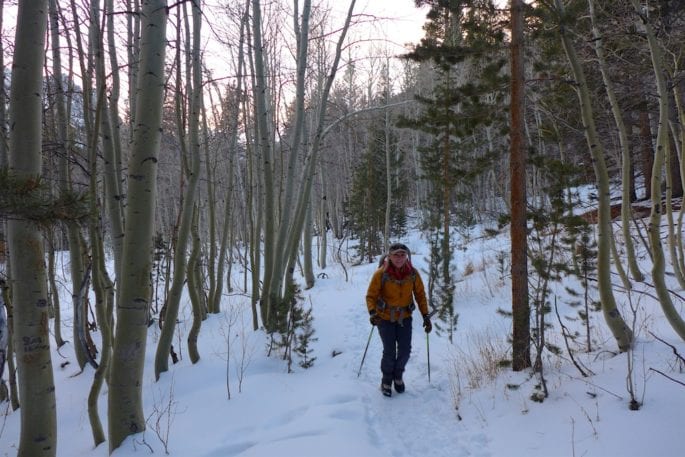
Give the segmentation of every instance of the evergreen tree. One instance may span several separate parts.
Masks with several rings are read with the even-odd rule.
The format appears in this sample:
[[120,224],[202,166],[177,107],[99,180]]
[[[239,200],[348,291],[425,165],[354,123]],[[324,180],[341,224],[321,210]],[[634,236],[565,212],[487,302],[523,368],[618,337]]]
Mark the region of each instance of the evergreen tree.
[[504,34],[497,20],[498,14],[492,1],[416,0],[417,6],[430,5],[425,27],[426,35],[405,58],[433,66],[437,81],[430,94],[416,96],[422,111],[414,118],[404,117],[400,119],[399,126],[421,131],[427,138],[427,143],[419,149],[422,178],[428,181],[431,188],[425,228],[431,235],[434,252],[432,258],[440,261],[437,278],[433,278],[440,316],[452,330],[457,320],[453,308],[454,280],[451,273],[452,265],[451,231],[454,225],[470,226],[475,220],[472,189],[477,177],[492,166],[495,156],[491,148],[491,141],[480,133],[484,128],[496,125],[506,112],[502,104],[506,91],[506,77],[501,73],[506,61],[502,45]]
[[305,311],[301,306],[297,308],[299,316],[298,315],[299,328],[295,335],[296,343],[294,350],[300,358],[299,366],[305,369],[312,367],[317,357],[312,356],[313,350],[310,345],[319,339],[314,336],[315,331],[312,325],[313,322],[312,307]]
[[[433,303],[439,303],[435,325],[436,332],[446,331],[450,342],[453,342],[453,337],[457,327],[459,315],[456,311],[454,305],[454,292],[455,286],[452,274],[445,277],[440,275],[440,268],[444,263],[442,256],[444,251],[441,245],[441,236],[439,230],[435,228],[430,229],[429,242],[431,257],[429,275],[429,293],[431,308]],[[451,248],[447,252],[451,255]]]
[[[529,272],[528,282],[531,286],[531,304],[535,322],[532,331],[532,337],[536,352],[535,370],[542,373],[542,354],[545,349],[558,354],[561,350],[545,340],[545,332],[551,325],[545,316],[553,310],[551,283],[564,283],[565,278],[572,275],[578,276],[587,275],[590,267],[588,256],[593,255],[589,243],[589,227],[587,221],[577,215],[580,199],[576,190],[580,186],[583,176],[583,169],[553,156],[532,152],[530,159],[538,174],[540,187],[546,198],[531,202],[528,209],[531,230],[529,248],[529,257],[532,268]],[[579,252],[583,265],[577,265],[575,253],[581,249],[584,253]],[[571,252],[572,259],[568,259]]]
[[392,131],[386,132],[382,118],[375,118],[368,130],[367,145],[360,162],[353,173],[351,190],[347,203],[347,215],[352,235],[358,239],[357,252],[360,259],[372,262],[375,257],[383,252],[383,233],[385,222],[386,197],[387,191],[386,136],[388,134],[391,153],[390,171],[395,173],[391,180],[391,191],[394,197],[391,203],[391,219],[390,236],[395,237],[402,237],[406,232],[407,217],[404,202],[406,201],[408,185],[406,175],[401,171],[405,153],[398,147],[397,137]]
[[314,337],[313,318],[311,309],[305,310],[303,304],[304,298],[298,285],[294,283],[290,283],[282,301],[278,302],[274,309],[274,318],[275,326],[274,330],[270,335],[270,342],[269,353],[273,350],[281,350],[283,359],[287,362],[288,372],[292,372],[293,352],[300,357],[299,365],[303,368],[310,368],[316,359],[312,354],[311,343],[318,339]]

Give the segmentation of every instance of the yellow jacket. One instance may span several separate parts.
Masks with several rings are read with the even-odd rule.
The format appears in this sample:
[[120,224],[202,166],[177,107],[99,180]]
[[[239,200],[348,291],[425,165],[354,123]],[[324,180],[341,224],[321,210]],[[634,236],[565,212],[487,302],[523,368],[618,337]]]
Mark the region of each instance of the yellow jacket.
[[413,273],[401,281],[392,278],[385,272],[385,268],[379,268],[373,275],[369,284],[366,296],[367,307],[371,316],[375,314],[388,321],[400,321],[411,316],[415,299],[422,317],[428,314],[428,305],[423,282],[417,270],[413,268]]

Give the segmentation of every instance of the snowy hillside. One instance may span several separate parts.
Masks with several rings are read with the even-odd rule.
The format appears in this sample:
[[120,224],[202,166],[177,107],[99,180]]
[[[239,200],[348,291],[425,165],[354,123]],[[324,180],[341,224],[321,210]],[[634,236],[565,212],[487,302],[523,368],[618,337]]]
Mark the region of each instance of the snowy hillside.
[[[375,265],[347,266],[347,277],[340,265],[331,264],[314,288],[303,293],[313,309],[315,330],[314,367],[305,370],[293,364],[294,373],[287,374],[286,364],[276,356],[266,357],[267,340],[262,333],[250,331],[249,296],[240,293],[225,298],[223,315],[209,317],[204,323],[200,338],[201,361],[193,367],[186,356],[185,337],[190,324],[190,309],[186,309],[179,328],[183,335],[174,344],[183,358],[155,383],[152,366],[158,331],[153,325],[148,340],[145,400],[148,430],[130,440],[113,454],[118,457],[161,455],[205,457],[327,456],[408,457],[479,457],[630,456],[675,457],[681,455],[680,414],[685,408],[685,373],[672,349],[654,338],[653,334],[675,346],[679,354],[685,354],[685,346],[668,326],[652,293],[634,294],[634,304],[640,306],[636,318],[637,345],[633,354],[633,381],[642,405],[638,411],[629,411],[626,385],[628,354],[615,354],[615,344],[599,313],[591,315],[594,352],[575,354],[576,362],[592,375],[583,378],[564,351],[560,356],[544,352],[544,373],[549,395],[542,403],[531,400],[539,381],[538,377],[497,367],[499,362],[509,356],[507,340],[511,320],[499,311],[510,309],[510,284],[502,263],[508,251],[507,233],[490,239],[474,234],[456,253],[458,327],[453,344],[435,333],[430,334],[430,383],[428,379],[427,339],[418,319],[414,319],[413,353],[405,374],[407,392],[387,398],[379,393],[381,340],[374,330],[364,364],[358,377],[362,355],[371,330],[364,303],[366,288]],[[70,345],[53,354],[58,406],[58,456],[107,456],[107,444],[93,448],[85,401],[94,372],[90,368],[78,375]],[[15,456],[19,433],[19,412],[10,412],[5,402],[0,433],[0,456]],[[556,291],[561,319],[571,330],[582,330],[577,311],[567,305],[571,300],[560,286]],[[421,272],[426,269],[427,244],[416,233],[404,240],[413,250],[412,261]],[[550,313],[548,339],[558,347],[565,348],[556,316]],[[100,413],[106,424],[106,388],[101,398]],[[627,303],[620,294],[616,301]]]

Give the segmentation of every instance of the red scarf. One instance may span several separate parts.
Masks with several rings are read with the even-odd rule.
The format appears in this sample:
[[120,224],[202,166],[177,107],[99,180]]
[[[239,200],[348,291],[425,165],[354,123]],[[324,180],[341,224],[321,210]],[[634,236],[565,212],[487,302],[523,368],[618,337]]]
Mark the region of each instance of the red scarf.
[[386,271],[391,278],[399,281],[403,280],[412,274],[413,268],[409,259],[408,258],[402,267],[396,268],[392,262],[393,261],[389,261],[387,266]]

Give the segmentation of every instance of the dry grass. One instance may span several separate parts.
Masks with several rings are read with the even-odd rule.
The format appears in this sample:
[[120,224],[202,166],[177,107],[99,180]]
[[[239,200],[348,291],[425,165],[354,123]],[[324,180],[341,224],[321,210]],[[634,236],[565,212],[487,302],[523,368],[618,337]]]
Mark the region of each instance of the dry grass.
[[475,271],[475,267],[470,259],[464,268],[463,275],[464,277],[472,275]]
[[505,367],[504,361],[508,360],[510,347],[505,338],[506,333],[498,332],[489,327],[485,329],[470,332],[467,339],[469,347],[457,349],[452,355],[453,377],[466,380],[467,388],[476,389],[494,380]]

